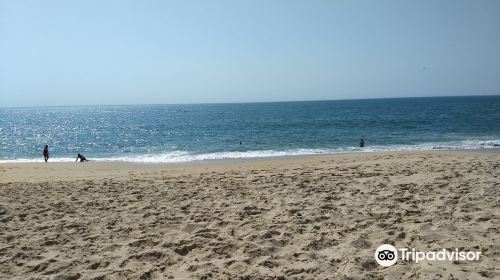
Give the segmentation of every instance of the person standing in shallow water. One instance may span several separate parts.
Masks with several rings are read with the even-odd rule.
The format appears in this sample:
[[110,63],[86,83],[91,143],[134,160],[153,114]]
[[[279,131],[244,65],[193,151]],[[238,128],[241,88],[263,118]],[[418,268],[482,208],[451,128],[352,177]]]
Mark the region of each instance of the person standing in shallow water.
[[365,145],[364,140],[365,139],[361,138],[359,143],[359,147],[364,147]]
[[45,145],[44,149],[43,150],[44,161],[47,162],[48,162],[49,156],[48,145]]

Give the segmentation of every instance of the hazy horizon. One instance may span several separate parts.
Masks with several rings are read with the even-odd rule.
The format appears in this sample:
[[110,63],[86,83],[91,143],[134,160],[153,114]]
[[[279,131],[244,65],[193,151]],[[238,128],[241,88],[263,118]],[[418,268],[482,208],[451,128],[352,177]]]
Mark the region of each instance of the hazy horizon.
[[0,3],[0,107],[161,104],[241,103],[451,96],[500,95],[500,1],[423,1],[415,2],[383,1],[252,1],[178,2],[162,1],[134,2],[130,1],[88,2],[83,3],[59,1],[6,1]]
[[391,97],[383,97],[361,98],[328,99],[292,100],[261,101],[252,101],[230,102],[209,102],[175,103],[137,103],[107,104],[77,104],[55,105],[37,105],[15,106],[4,106],[0,107],[5,109],[12,108],[33,108],[56,107],[74,107],[97,106],[149,106],[176,105],[204,105],[231,104],[242,104],[265,103],[282,103],[305,102],[318,102],[341,101],[371,100],[388,99],[405,99],[428,98],[451,98],[455,97],[459,98],[476,97],[496,97],[500,96],[500,94],[486,94],[484,95],[445,95],[423,96],[413,96]]

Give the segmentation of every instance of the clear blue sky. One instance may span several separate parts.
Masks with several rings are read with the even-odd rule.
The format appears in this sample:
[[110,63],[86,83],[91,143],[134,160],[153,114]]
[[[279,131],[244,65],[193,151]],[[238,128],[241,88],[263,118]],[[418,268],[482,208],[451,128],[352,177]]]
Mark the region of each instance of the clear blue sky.
[[360,1],[293,1],[258,0],[200,1],[49,1],[0,0],[0,106],[30,106],[53,105],[184,103],[267,101],[450,95],[473,95],[500,94],[500,0]]

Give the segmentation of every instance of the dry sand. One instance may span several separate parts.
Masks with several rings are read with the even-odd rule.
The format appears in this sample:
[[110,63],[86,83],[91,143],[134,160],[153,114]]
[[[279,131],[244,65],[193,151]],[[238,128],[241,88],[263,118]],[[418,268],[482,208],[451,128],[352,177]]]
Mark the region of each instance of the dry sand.
[[[0,164],[0,279],[419,279],[500,279],[500,153],[451,152],[414,152],[409,153],[381,153],[289,158],[234,162],[156,165],[96,163]],[[375,248],[384,243],[426,251],[457,248],[482,252],[480,260],[471,262],[399,262],[391,267],[381,267],[374,261]]]

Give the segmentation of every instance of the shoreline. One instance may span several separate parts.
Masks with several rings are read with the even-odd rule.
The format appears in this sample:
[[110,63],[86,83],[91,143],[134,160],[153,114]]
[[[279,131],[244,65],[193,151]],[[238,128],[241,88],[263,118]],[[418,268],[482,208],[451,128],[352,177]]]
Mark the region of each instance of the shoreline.
[[444,155],[485,156],[489,155],[493,156],[500,155],[500,149],[480,149],[476,150],[447,150],[425,151],[392,151],[380,152],[324,154],[314,155],[300,155],[269,157],[237,159],[201,160],[197,161],[157,163],[127,162],[118,161],[114,162],[98,161],[91,161],[82,163],[78,162],[27,162],[5,163],[0,163],[0,183],[20,181],[31,181],[50,180],[62,172],[65,172],[67,180],[95,178],[100,179],[110,176],[115,177],[126,176],[130,173],[141,173],[149,171],[158,172],[164,170],[178,174],[201,173],[208,170],[238,169],[261,165],[265,166],[295,164],[305,164],[328,160],[355,160],[392,155],[398,156],[405,155],[411,156],[426,155]]
[[[347,151],[327,153],[329,152],[322,153],[300,154],[290,154],[267,156],[243,157],[228,158],[208,159],[199,159],[175,161],[164,161],[150,162],[113,159],[105,158],[96,158],[89,161],[91,163],[124,163],[153,165],[160,164],[179,164],[202,163],[240,162],[259,160],[301,157],[330,156],[340,155],[361,154],[393,153],[407,153],[430,152],[459,152],[482,153],[500,153],[500,147],[496,148],[488,148],[466,149],[435,149],[409,150],[365,151]],[[46,163],[40,158],[36,158],[32,159],[28,159],[0,160],[0,165],[17,164],[29,164]],[[74,159],[66,158],[55,158],[60,161],[51,161],[50,158],[48,163],[54,164],[55,163],[75,163]],[[64,159],[64,162],[59,160]]]
[[303,164],[314,163],[319,161],[352,160],[365,160],[373,157],[388,156],[397,156],[406,155],[410,156],[427,155],[462,155],[467,156],[480,155],[500,155],[500,149],[492,149],[460,150],[407,151],[361,152],[326,154],[301,155],[232,159],[204,160],[184,162],[150,163],[118,161],[93,161],[81,163],[79,162],[28,162],[0,163],[0,183],[20,181],[20,179],[28,181],[50,180],[55,175],[66,172],[66,180],[84,179],[88,178],[89,173],[97,179],[101,179],[110,176],[116,177],[125,176],[129,173],[138,173],[150,171],[158,172],[164,170],[178,174],[200,173],[208,170],[235,169],[252,167],[258,165],[270,166],[274,165],[299,164]]

